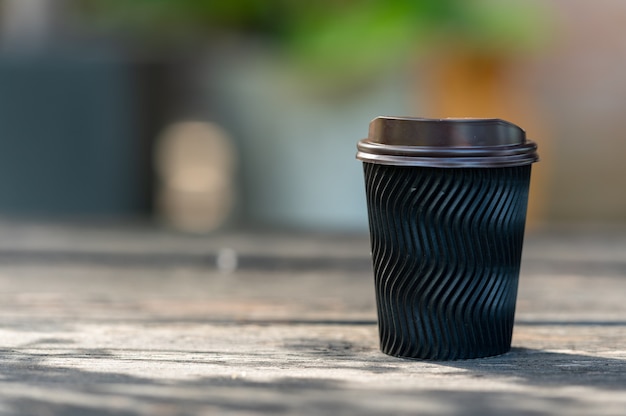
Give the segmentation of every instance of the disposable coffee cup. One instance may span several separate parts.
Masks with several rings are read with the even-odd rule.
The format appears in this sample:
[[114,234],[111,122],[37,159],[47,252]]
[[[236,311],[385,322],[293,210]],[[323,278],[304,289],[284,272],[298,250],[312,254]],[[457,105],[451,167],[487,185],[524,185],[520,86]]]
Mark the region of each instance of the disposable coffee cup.
[[535,143],[527,140],[521,127],[500,119],[433,119],[398,117],[379,117],[370,122],[369,136],[358,143],[357,159],[363,160],[369,221],[381,351],[392,356],[419,359],[442,360],[468,359],[500,355],[510,350],[513,327],[531,168],[538,159]]

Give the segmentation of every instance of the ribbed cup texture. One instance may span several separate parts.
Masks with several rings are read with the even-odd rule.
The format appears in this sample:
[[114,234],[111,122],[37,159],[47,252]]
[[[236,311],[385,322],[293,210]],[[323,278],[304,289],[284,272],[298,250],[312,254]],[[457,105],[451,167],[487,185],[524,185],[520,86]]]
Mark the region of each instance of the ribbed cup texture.
[[393,356],[437,360],[469,359],[497,355],[509,351],[511,343],[530,176],[531,165],[500,168],[435,168],[403,167],[364,163],[381,348],[383,352]]

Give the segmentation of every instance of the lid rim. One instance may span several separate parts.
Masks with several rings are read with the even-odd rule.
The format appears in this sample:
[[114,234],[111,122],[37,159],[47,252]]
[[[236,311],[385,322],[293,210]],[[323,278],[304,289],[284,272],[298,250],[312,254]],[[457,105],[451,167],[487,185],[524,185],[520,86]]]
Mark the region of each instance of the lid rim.
[[461,157],[455,158],[410,157],[400,156],[385,156],[366,154],[358,152],[356,157],[363,162],[368,163],[391,166],[418,167],[455,168],[482,168],[505,167],[512,167],[528,165],[539,161],[538,155],[523,155],[517,158],[505,157],[471,157],[465,158]]
[[377,143],[367,139],[363,139],[357,143],[357,149],[362,152],[375,154],[388,155],[420,156],[441,157],[449,156],[453,157],[457,155],[461,156],[500,155],[510,155],[530,153],[536,151],[537,147],[536,143],[529,141],[519,144],[515,144],[496,146],[450,147],[416,146],[408,146],[392,145]]
[[474,147],[441,148],[422,146],[395,146],[376,143],[363,139],[357,145],[358,152],[356,158],[364,162],[387,165],[433,167],[493,167],[518,166],[535,163],[539,160],[536,150],[538,146],[531,140],[521,144],[513,145]]

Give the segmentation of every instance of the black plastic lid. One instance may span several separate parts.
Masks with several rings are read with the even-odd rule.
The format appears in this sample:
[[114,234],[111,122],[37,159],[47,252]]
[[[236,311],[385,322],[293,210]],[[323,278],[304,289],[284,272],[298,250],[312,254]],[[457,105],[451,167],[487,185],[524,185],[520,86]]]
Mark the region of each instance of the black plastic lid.
[[537,148],[536,144],[526,139],[524,130],[512,123],[499,119],[434,119],[403,117],[377,117],[370,123],[368,139],[359,140],[357,158],[365,162],[388,165],[405,166],[444,167],[501,167],[527,165],[538,161]]

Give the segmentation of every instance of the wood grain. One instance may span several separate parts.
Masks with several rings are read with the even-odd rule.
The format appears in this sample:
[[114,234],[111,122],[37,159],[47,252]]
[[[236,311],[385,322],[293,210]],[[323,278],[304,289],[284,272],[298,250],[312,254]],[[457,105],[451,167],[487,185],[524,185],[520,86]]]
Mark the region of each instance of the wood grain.
[[[206,414],[366,414],[525,414],[619,415],[626,409],[626,257],[626,233],[621,231],[555,230],[527,236],[512,351],[497,358],[453,362],[426,362],[397,359],[379,353],[372,277],[368,267],[368,237],[350,236],[236,235],[191,237],[152,230],[65,226],[5,225],[0,247],[0,415],[128,414],[173,415]],[[228,273],[219,271],[213,264],[194,261],[227,245],[241,255],[265,259],[258,270],[249,267]],[[296,261],[292,259],[320,259],[319,264]],[[175,260],[151,262],[162,254]],[[268,267],[272,258],[285,267]],[[327,258],[345,259],[334,263]]]

